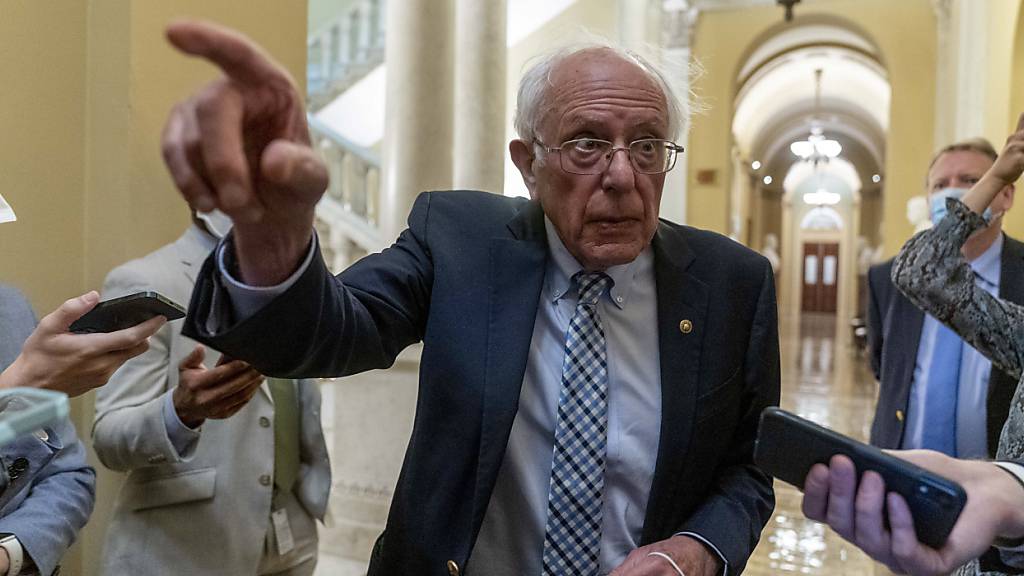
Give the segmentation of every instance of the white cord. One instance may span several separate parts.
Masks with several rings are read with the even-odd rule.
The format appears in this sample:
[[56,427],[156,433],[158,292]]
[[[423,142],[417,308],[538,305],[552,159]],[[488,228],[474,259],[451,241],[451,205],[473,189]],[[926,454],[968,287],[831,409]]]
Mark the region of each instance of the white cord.
[[656,556],[664,559],[675,569],[679,576],[687,576],[684,572],[678,565],[670,556],[665,553],[657,551],[647,553],[647,557]]

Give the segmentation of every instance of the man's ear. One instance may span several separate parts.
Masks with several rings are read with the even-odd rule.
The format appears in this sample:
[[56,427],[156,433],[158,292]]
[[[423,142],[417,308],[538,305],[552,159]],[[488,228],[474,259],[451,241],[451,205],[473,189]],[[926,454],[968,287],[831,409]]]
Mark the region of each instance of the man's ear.
[[534,173],[534,163],[536,159],[532,152],[532,146],[528,143],[519,139],[514,139],[509,144],[509,150],[512,161],[520,172],[531,197],[535,199],[536,177]]

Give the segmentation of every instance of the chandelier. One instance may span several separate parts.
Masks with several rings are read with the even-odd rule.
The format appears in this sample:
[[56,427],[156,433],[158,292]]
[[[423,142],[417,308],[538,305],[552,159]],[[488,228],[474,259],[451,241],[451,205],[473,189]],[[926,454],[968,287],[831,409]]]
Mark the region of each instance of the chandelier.
[[804,161],[811,162],[816,167],[821,163],[826,163],[831,159],[841,155],[842,147],[839,142],[828,138],[824,135],[820,120],[820,101],[822,69],[818,68],[815,72],[815,98],[814,111],[811,121],[810,133],[805,140],[795,141],[790,144],[790,149],[793,154]]

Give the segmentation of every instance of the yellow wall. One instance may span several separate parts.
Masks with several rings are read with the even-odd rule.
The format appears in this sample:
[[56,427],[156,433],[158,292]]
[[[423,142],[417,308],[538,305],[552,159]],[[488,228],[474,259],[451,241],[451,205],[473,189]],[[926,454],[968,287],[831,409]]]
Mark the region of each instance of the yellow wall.
[[[207,18],[239,28],[256,39],[288,67],[299,81],[304,83],[306,50],[306,0],[94,0],[87,2],[5,2],[0,5],[0,69],[8,79],[0,93],[0,184],[20,220],[0,226],[0,280],[20,287],[30,297],[38,313],[44,314],[67,298],[92,288],[99,288],[108,270],[121,262],[142,255],[176,238],[188,223],[188,210],[173,188],[159,155],[159,135],[171,105],[214,74],[213,67],[178,55],[164,42],[162,28],[175,17],[184,15]],[[94,575],[117,479],[101,469],[96,513],[63,564],[67,573]],[[80,434],[87,439],[92,417],[92,395],[73,402],[72,414]]]
[[39,311],[52,308],[81,288],[83,267],[82,220],[84,165],[83,143],[85,126],[82,114],[85,88],[86,5],[78,2],[2,2],[0,6],[0,69],[5,80],[0,92],[0,191],[11,204],[19,218],[17,222],[0,225],[0,281],[16,285],[30,296]]
[[[998,150],[1016,125],[1018,117],[1024,110],[1024,12],[1021,0],[990,0],[988,50],[986,97],[985,135]],[[1003,227],[1009,234],[1019,238],[1024,237],[1024,191],[1018,181],[1014,208],[1007,213]]]
[[[934,105],[935,70],[935,19],[929,0],[823,0],[796,7],[797,21],[811,15],[828,15],[845,19],[862,30],[878,45],[892,85],[891,125],[885,162],[886,186],[884,214],[902,215],[907,197],[920,192],[921,170],[926,166],[932,150]],[[695,90],[712,107],[708,114],[694,117],[689,149],[688,222],[696,226],[723,232],[727,230],[732,107],[736,89],[735,77],[751,41],[782,20],[782,11],[774,6],[702,13],[694,38],[694,55],[705,66],[706,74],[695,82]],[[901,217],[889,217],[884,219],[887,251],[893,252],[910,233],[909,224]],[[715,186],[701,186],[694,181],[697,170],[716,169],[718,177]]]

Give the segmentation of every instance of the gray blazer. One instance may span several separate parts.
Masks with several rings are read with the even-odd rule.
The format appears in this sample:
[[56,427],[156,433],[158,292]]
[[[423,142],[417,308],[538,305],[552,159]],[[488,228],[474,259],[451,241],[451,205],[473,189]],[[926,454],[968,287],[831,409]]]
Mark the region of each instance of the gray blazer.
[[[100,461],[110,469],[127,473],[119,492],[103,553],[102,574],[193,575],[256,574],[270,517],[272,487],[264,484],[273,473],[273,404],[266,383],[246,406],[227,420],[207,420],[198,439],[179,455],[168,437],[162,411],[166,393],[178,386],[178,364],[198,343],[180,334],[181,320],[167,324],[150,339],[150,350],[125,364],[97,394],[92,440]],[[104,287],[104,299],[145,290],[156,290],[180,304],[188,304],[197,272],[208,253],[202,231],[193,225],[175,242],[110,271]],[[299,381],[301,470],[295,493],[310,516],[323,520],[330,486],[330,468],[320,421],[320,392],[314,381]],[[207,349],[206,366],[215,365],[219,354]]]
[[[946,201],[950,213],[937,226],[913,237],[904,247],[893,263],[892,280],[911,302],[952,329],[968,343],[991,360],[994,367],[1011,376],[1018,381],[999,440],[996,456],[999,460],[1021,462],[1024,458],[1024,389],[1022,375],[1024,368],[1024,306],[993,296],[977,286],[972,269],[959,251],[971,233],[987,225],[985,221],[959,201],[951,199]],[[1002,554],[995,550],[961,568],[958,574],[1024,574],[1024,559],[1019,555]]]
[[[86,453],[70,421],[66,419],[58,424],[0,447],[0,533],[14,534],[41,574],[52,574],[64,554],[88,519],[93,509],[95,494],[95,472],[86,462]],[[25,340],[34,329],[35,319],[29,304],[21,294],[12,288],[0,286],[0,370],[5,369],[17,356]],[[15,463],[23,458],[29,468],[21,473]]]

